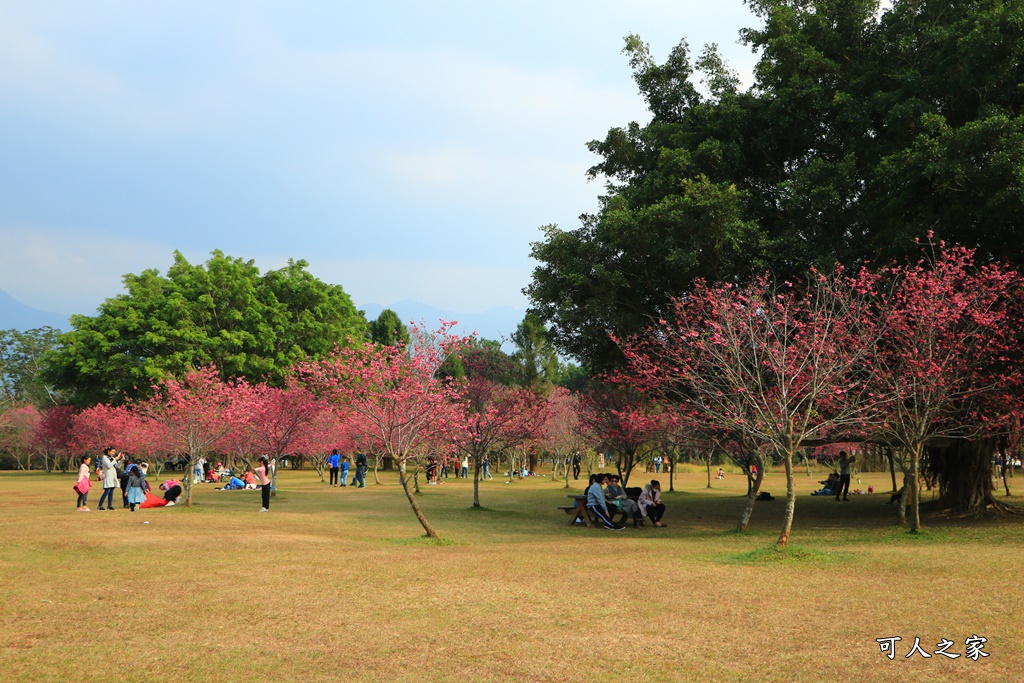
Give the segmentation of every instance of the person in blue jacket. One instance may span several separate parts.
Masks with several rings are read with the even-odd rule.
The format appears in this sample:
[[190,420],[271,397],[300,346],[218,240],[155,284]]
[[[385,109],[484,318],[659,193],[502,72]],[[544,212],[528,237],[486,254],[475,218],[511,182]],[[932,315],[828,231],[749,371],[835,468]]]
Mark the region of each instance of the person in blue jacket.
[[339,481],[340,457],[339,449],[334,449],[330,455],[328,456],[327,463],[330,475],[329,482],[329,486],[337,486]]
[[347,455],[343,457],[341,463],[340,486],[343,487],[347,487],[347,480],[349,475],[350,467],[350,459]]

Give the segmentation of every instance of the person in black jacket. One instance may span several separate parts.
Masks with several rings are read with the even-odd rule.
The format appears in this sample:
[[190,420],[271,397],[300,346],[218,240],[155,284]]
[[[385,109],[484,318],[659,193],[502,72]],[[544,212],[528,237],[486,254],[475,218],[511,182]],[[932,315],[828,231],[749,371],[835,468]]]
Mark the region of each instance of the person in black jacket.
[[357,454],[356,461],[355,486],[358,488],[365,488],[365,475],[368,468],[368,463],[366,454],[361,452]]

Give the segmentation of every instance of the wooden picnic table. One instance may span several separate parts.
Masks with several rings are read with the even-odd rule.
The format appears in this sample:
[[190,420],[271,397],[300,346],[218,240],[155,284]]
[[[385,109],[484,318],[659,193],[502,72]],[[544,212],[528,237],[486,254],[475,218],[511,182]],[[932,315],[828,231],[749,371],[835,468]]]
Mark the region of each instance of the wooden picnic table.
[[[597,526],[597,522],[592,516],[586,506],[587,498],[586,494],[571,494],[566,497],[574,500],[574,505],[570,506],[560,506],[558,507],[573,518],[569,522],[570,526],[576,524],[578,520],[581,521],[589,527],[594,528]],[[614,506],[608,508],[609,514],[609,518],[612,523],[616,523],[616,517],[621,515],[621,519],[618,523],[624,523],[627,518],[627,514],[622,510]]]

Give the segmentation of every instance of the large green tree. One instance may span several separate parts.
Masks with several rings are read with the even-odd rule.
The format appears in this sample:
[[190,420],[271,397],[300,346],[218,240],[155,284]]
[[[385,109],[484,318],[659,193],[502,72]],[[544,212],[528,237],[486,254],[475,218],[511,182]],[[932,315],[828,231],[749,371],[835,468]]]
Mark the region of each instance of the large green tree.
[[408,345],[410,341],[410,337],[408,329],[396,312],[391,309],[383,309],[376,319],[370,322],[368,331],[370,340],[376,343],[388,346],[399,344]]
[[106,300],[95,316],[74,315],[71,320],[72,330],[60,337],[61,346],[46,356],[46,377],[76,404],[113,403],[147,394],[154,383],[169,376],[181,376],[188,368],[214,364],[224,379],[237,378],[280,384],[294,362],[327,354],[337,345],[366,334],[366,321],[340,286],[324,283],[306,271],[306,261],[289,261],[286,267],[261,274],[253,261],[246,261],[215,251],[204,265],[192,265],[178,252],[165,277],[153,269],[124,276],[125,293]]
[[748,0],[763,26],[741,32],[742,40],[760,54],[752,86],[745,91],[711,45],[694,59],[684,41],[659,65],[639,37],[627,37],[625,51],[652,116],[650,123],[616,128],[588,147],[601,157],[589,174],[608,180],[597,214],[583,216],[581,227],[567,232],[550,225],[531,253],[540,262],[526,291],[559,349],[598,369],[618,364],[622,358],[607,334],[627,335],[663,316],[669,298],[686,293],[696,279],[743,280],[768,266],[780,277],[802,277],[810,264],[829,269],[835,262],[851,265],[903,255],[914,249],[913,239],[930,229],[942,238],[978,248],[981,257],[1024,261],[1024,0],[898,0],[882,12],[878,0]]
[[42,357],[57,346],[60,332],[52,327],[42,327],[25,331],[11,330],[0,330],[0,401],[9,400],[19,403],[36,405],[40,407],[53,405],[60,402],[60,398],[44,380]]

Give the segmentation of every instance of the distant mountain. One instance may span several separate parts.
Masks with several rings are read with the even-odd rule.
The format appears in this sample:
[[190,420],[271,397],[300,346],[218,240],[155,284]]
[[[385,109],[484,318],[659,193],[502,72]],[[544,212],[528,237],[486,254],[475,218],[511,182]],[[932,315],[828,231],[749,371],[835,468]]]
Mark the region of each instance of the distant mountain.
[[364,312],[368,320],[374,320],[385,307],[395,311],[406,325],[411,321],[425,323],[428,329],[437,329],[440,319],[459,322],[452,331],[466,335],[475,332],[481,337],[493,340],[507,339],[515,330],[524,317],[526,309],[517,309],[510,306],[500,307],[477,313],[460,313],[442,309],[412,300],[404,300],[388,306],[370,303],[359,306]]
[[47,326],[66,331],[70,329],[69,322],[69,316],[41,310],[26,305],[16,300],[5,292],[0,289],[0,329],[15,329],[21,331]]

